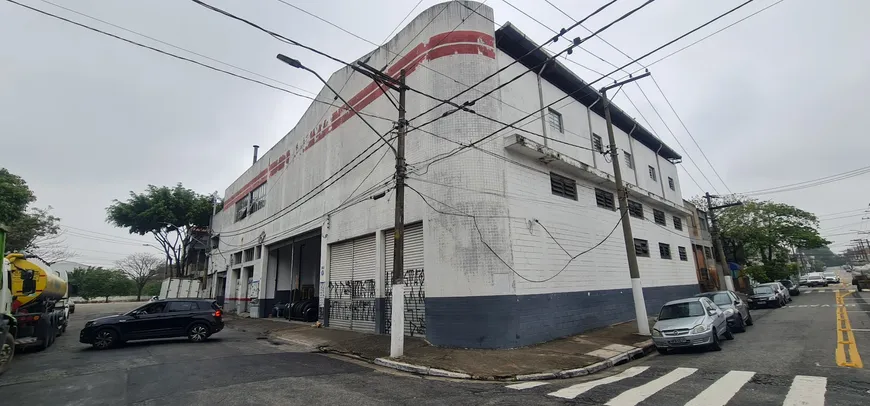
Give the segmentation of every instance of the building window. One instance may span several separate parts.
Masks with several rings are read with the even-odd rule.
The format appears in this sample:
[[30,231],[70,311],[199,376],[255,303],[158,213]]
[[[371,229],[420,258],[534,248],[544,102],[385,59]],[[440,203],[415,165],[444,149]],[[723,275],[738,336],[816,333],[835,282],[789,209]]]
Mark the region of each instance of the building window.
[[614,196],[613,193],[596,188],[595,191],[596,199],[596,203],[598,207],[615,210]]
[[253,213],[265,207],[266,201],[266,193],[267,191],[266,186],[266,182],[256,188],[251,192],[250,207],[249,213]]
[[633,157],[632,156],[630,152],[624,151],[624,155],[625,163],[628,168],[633,169],[634,167]]
[[710,259],[713,259],[712,251],[711,251],[710,247],[703,247],[704,249],[705,256]]
[[680,217],[674,216],[673,219],[674,228],[678,230],[682,230],[682,220]]
[[256,245],[255,258],[256,259],[261,259],[262,253],[262,245],[258,245],[257,247]]
[[235,208],[235,222],[239,221],[247,217],[248,213],[250,199],[248,194],[237,202],[236,201]]
[[674,180],[672,177],[668,177],[668,183],[669,187],[671,190],[675,190],[675,185]]
[[678,247],[678,252],[680,260],[682,261],[686,261],[688,260],[686,248],[681,246]]
[[659,247],[660,255],[662,259],[672,259],[670,247],[670,245],[668,244],[663,243],[659,243]]
[[656,171],[654,167],[650,166],[648,166],[649,175],[650,177],[653,181],[657,181]]
[[551,190],[552,194],[575,200],[577,199],[576,184],[575,180],[550,172],[551,182]]
[[244,256],[243,261],[245,262],[249,262],[254,260],[254,248],[249,248],[244,251]]
[[552,108],[548,108],[548,113],[549,113],[547,117],[549,126],[554,129],[555,129],[561,133],[565,132],[564,131],[563,121],[561,113],[558,112]]
[[653,209],[655,223],[662,225],[666,225],[665,214],[662,210]]
[[638,239],[634,239],[635,250],[637,256],[648,257],[650,256],[648,244],[647,240]]
[[628,206],[629,214],[633,217],[644,219],[643,210],[643,206],[639,203],[634,201],[628,200]]
[[595,134],[593,134],[593,146],[594,150],[600,153],[604,153],[602,139],[599,135]]
[[704,231],[707,231],[708,227],[706,213],[699,210],[697,213],[698,213],[699,225],[700,229]]

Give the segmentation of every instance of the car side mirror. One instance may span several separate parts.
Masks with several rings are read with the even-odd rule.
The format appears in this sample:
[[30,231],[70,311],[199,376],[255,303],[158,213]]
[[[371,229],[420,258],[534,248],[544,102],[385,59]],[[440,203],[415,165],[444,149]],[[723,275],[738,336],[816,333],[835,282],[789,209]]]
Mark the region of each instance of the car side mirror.
[[715,316],[717,313],[717,311],[715,310],[710,309],[709,311],[708,309],[708,314],[711,316]]

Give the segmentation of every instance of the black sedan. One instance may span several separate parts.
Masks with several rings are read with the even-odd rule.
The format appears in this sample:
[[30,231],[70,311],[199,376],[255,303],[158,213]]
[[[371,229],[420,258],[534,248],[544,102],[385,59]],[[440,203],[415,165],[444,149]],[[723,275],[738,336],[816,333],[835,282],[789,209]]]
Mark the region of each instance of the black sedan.
[[125,314],[103,317],[88,321],[80,334],[80,342],[93,345],[96,349],[105,349],[127,341],[148,339],[186,337],[193,342],[201,342],[223,329],[222,310],[214,300],[194,299],[165,299],[148,303]]
[[788,279],[784,279],[779,281],[786,289],[788,289],[790,295],[793,296],[799,296],[800,294],[799,285],[796,284],[792,281]]

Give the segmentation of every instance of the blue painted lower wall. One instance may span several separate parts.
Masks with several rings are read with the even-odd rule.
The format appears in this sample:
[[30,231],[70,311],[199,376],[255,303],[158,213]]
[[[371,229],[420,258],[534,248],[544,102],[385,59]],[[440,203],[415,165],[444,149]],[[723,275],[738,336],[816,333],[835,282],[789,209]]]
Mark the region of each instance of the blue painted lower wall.
[[[426,338],[434,345],[452,347],[475,348],[512,348],[539,343],[630,320],[635,318],[631,288],[622,289],[530,295],[512,295],[469,297],[446,297],[426,298]],[[667,301],[691,296],[700,292],[698,284],[687,285],[643,288],[648,312],[651,316],[657,314],[661,306]]]

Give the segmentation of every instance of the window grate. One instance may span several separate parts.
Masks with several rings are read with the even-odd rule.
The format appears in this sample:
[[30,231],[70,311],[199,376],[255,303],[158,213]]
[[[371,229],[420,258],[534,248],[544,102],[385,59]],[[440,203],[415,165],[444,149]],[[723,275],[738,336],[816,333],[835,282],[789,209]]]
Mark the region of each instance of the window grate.
[[711,247],[704,247],[704,251],[705,255],[707,258],[712,259],[713,257],[712,252],[710,248]]
[[551,184],[551,190],[552,194],[574,200],[577,200],[576,182],[572,179],[550,172]]
[[624,151],[624,157],[626,166],[630,169],[634,169],[634,164],[632,154],[626,151]]
[[603,143],[602,138],[598,135],[593,133],[593,147],[597,152],[602,153],[603,153]]
[[662,259],[672,259],[670,245],[665,243],[659,243],[659,247],[660,255]]
[[680,217],[674,216],[673,219],[674,228],[677,230],[681,230],[681,232],[683,228],[682,225],[682,220]]
[[634,238],[634,243],[636,254],[637,256],[648,257],[650,256],[648,242],[647,240],[639,239]]
[[669,187],[671,190],[675,190],[675,185],[674,180],[672,177],[668,177],[668,183]]
[[657,181],[657,177],[655,168],[651,166],[648,166],[649,177],[654,181]]
[[552,108],[548,108],[547,120],[550,127],[555,129],[561,133],[564,133],[564,128],[562,114]]
[[251,192],[250,209],[251,214],[265,207],[266,201],[266,193],[267,191],[265,182]]
[[613,193],[603,190],[595,188],[595,192],[596,198],[596,203],[598,207],[615,210],[615,206],[614,197]]
[[629,214],[633,217],[643,219],[644,217],[642,204],[634,201],[628,200],[628,206]]
[[655,223],[662,225],[666,225],[665,213],[661,210],[653,209],[654,219]]
[[678,252],[680,260],[683,261],[687,261],[688,259],[686,249],[685,247],[679,246],[678,248]]

